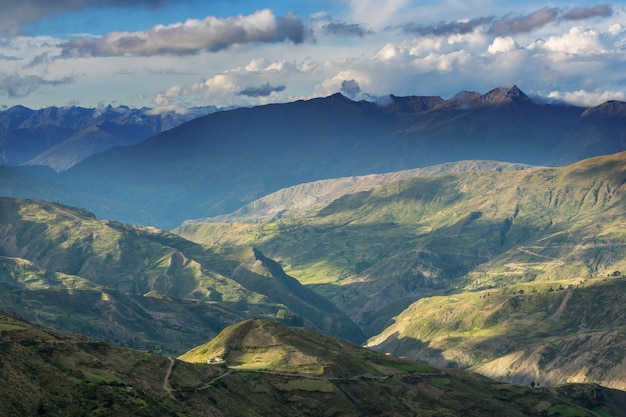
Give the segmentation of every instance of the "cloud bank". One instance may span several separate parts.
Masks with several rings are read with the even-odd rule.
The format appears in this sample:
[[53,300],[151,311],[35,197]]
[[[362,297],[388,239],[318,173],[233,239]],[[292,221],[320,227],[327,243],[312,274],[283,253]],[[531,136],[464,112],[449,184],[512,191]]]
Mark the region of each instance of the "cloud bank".
[[[58,36],[13,36],[0,40],[0,95],[6,96],[5,104],[48,105],[79,99],[83,102],[115,101],[130,105],[167,106],[181,108],[201,105],[248,106],[312,98],[340,92],[356,100],[366,100],[387,95],[438,95],[449,97],[461,90],[487,91],[498,86],[519,85],[525,92],[550,99],[589,104],[607,98],[620,98],[626,82],[623,69],[626,65],[626,2],[575,7],[553,6],[534,9],[521,4],[502,4],[507,10],[494,15],[494,8],[480,10],[484,2],[472,1],[457,5],[398,0],[381,3],[373,0],[342,0],[349,10],[337,8],[310,13],[301,19],[297,14],[264,10],[249,14],[238,14],[240,7],[228,17],[210,17],[160,25],[146,24],[146,31],[109,32],[102,36],[89,34]],[[25,14],[18,22],[31,21],[39,16],[56,16],[59,24],[71,10],[117,5],[121,7],[169,7],[175,0],[148,1],[62,0],[55,2],[23,0],[23,8],[41,6],[39,11]],[[10,15],[18,15],[5,0],[1,0]],[[240,3],[220,0],[221,6]],[[463,20],[452,20],[452,16],[470,16]],[[67,15],[68,22],[77,16]]]
[[513,35],[531,32],[549,24],[565,21],[572,21],[588,19],[598,17],[610,17],[614,12],[612,7],[606,4],[590,7],[577,7],[567,10],[556,8],[545,7],[524,15],[514,16],[510,14],[499,18],[492,16],[475,18],[467,20],[452,22],[444,22],[434,25],[423,25],[411,22],[401,26],[403,32],[424,36],[434,35],[439,36],[470,33],[479,28],[484,27],[488,33],[499,35]]
[[61,57],[132,56],[151,56],[163,54],[186,55],[195,54],[205,51],[217,52],[235,45],[254,43],[273,43],[289,41],[297,44],[303,42],[305,35],[304,23],[295,15],[289,14],[276,18],[270,9],[264,9],[247,16],[241,15],[222,19],[209,16],[202,20],[190,19],[182,23],[156,26],[148,30],[139,32],[116,32],[110,33],[101,38],[84,38],[74,39],[62,45]]

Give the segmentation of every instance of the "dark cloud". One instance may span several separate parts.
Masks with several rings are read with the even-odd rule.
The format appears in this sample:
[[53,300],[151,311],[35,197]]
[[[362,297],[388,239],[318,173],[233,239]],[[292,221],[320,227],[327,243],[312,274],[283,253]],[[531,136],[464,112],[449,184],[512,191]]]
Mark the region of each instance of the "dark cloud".
[[236,94],[243,96],[252,97],[265,97],[270,95],[274,92],[280,92],[285,90],[287,88],[283,85],[273,86],[268,83],[257,87],[247,87]]
[[521,16],[507,15],[498,19],[493,16],[476,18],[464,21],[444,22],[434,25],[423,25],[412,22],[399,27],[405,32],[423,36],[443,36],[469,33],[484,25],[489,33],[500,35],[512,35],[530,32],[551,23],[566,20],[581,20],[596,17],[607,17],[613,14],[612,6],[604,4],[589,8],[585,7],[577,7],[567,10],[546,7]]
[[370,35],[375,33],[358,24],[351,24],[343,22],[332,22],[324,25],[322,29],[326,34],[344,37],[352,36],[363,37]]
[[454,34],[463,34],[470,33],[480,26],[485,25],[489,25],[496,19],[493,17],[482,17],[473,19],[465,21],[443,23],[443,22],[437,25],[419,25],[413,22],[405,25],[402,28],[405,32],[420,35],[427,35],[444,36]]
[[50,57],[48,52],[41,54],[34,57],[25,67],[25,68],[29,68],[41,65],[50,63],[52,59]]
[[21,58],[12,56],[8,56],[0,53],[0,61],[16,61],[21,60]]
[[353,98],[357,96],[361,91],[361,89],[357,81],[353,79],[349,80],[346,80],[342,81],[341,89],[340,91],[345,95],[350,98]]
[[536,29],[544,26],[552,22],[556,21],[559,16],[559,10],[556,8],[550,8],[546,7],[538,10],[526,15],[515,17],[508,15],[492,23],[489,32],[500,35],[511,35],[531,32]]
[[122,7],[126,8],[141,7],[158,8],[169,0],[46,0],[0,0],[0,9],[2,12],[0,15],[0,33],[6,35],[12,35],[20,33],[22,26],[26,24],[33,23],[45,18],[54,17],[62,14],[74,12],[89,8],[108,7]]
[[305,39],[306,33],[304,25],[301,19],[292,13],[287,13],[289,14],[277,18],[277,39],[284,40],[289,40],[295,43],[302,43]]
[[602,4],[590,8],[584,7],[576,7],[570,10],[563,15],[564,18],[568,20],[581,20],[596,17],[609,17],[613,15],[613,10],[611,6],[607,4]]
[[11,98],[18,98],[26,96],[35,91],[46,86],[55,86],[67,84],[73,82],[75,76],[67,76],[60,79],[49,80],[39,76],[31,75],[22,76],[17,74],[8,74],[0,73],[0,94],[4,94]]
[[129,33],[110,33],[101,38],[78,38],[61,45],[62,51],[61,56],[65,58],[72,57],[97,56],[150,56],[162,54],[187,55],[194,54],[204,51],[219,51],[237,44],[256,43],[269,43],[287,41],[298,43],[304,41],[304,26],[299,18],[291,13],[277,19],[268,8],[247,16],[241,15],[222,19],[213,17],[208,17],[202,20],[189,20],[183,23],[172,24],[167,26],[160,25],[146,31]]

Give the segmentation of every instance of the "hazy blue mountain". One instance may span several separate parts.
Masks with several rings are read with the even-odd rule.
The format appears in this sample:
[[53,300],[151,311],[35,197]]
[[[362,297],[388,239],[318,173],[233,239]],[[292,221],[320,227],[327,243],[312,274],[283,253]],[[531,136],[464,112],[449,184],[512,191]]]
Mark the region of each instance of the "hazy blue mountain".
[[148,108],[134,109],[124,106],[96,108],[68,107],[51,107],[35,110],[20,106],[15,106],[0,112],[0,163],[4,165],[46,165],[57,171],[65,170],[81,160],[93,154],[113,147],[139,143],[149,137],[179,125],[184,122],[218,110],[212,106],[193,108],[182,114],[171,111],[167,112],[156,112]]
[[[626,148],[625,114],[602,106],[592,109],[541,104],[515,88],[497,89],[485,94],[463,92],[448,100],[435,97],[390,97],[388,105],[352,101],[339,94],[324,98],[219,112],[199,118],[151,138],[135,146],[113,149],[94,156],[62,173],[59,180],[67,188],[95,193],[114,201],[123,201],[138,210],[133,212],[87,205],[100,216],[112,217],[135,223],[149,222],[137,212],[150,209],[159,227],[172,228],[187,219],[205,217],[229,212],[253,200],[282,188],[315,180],[394,171],[465,159],[486,159],[540,165],[562,165],[588,157],[616,152]],[[612,107],[623,107],[625,103],[613,103]]]

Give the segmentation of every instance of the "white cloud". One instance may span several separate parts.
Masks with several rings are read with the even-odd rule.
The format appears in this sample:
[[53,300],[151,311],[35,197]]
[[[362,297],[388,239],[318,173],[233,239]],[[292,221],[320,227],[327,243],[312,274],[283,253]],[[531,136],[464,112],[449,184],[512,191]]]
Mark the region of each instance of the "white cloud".
[[615,24],[611,24],[608,30],[608,33],[614,36],[618,35],[624,31],[624,28],[622,24],[618,23],[613,23]]
[[576,26],[570,29],[568,33],[558,36],[552,36],[544,40],[538,40],[530,47],[553,52],[559,52],[571,54],[597,54],[607,52],[600,38],[600,33],[595,29]]
[[499,37],[501,36],[495,38],[488,48],[488,52],[491,54],[495,54],[500,53],[509,52],[519,48],[516,41],[511,37]]
[[626,93],[623,91],[593,91],[593,92],[582,90],[576,90],[578,91],[565,92],[553,91],[548,94],[548,97],[555,100],[561,101],[580,106],[594,106],[610,100],[626,101]]
[[[325,79],[314,88],[318,96],[327,96],[341,91],[346,89],[346,82],[353,82],[359,86],[360,92],[369,90],[372,86],[372,81],[367,74],[356,70],[351,69],[347,70],[341,71],[334,75]],[[355,94],[352,98],[357,100],[363,98],[361,95]]]
[[192,92],[215,97],[223,96],[224,97],[230,97],[237,94],[240,88],[236,83],[233,77],[226,74],[219,74],[201,83],[197,83],[190,88]]
[[74,39],[62,45],[62,57],[93,56],[150,56],[162,54],[188,55],[206,51],[218,51],[236,45],[250,43],[266,43],[281,42],[287,40],[297,43],[304,41],[304,27],[299,18],[291,14],[276,18],[270,9],[264,9],[247,16],[241,15],[222,19],[210,16],[202,20],[190,19],[184,22],[167,25],[158,25],[148,30],[139,32],[113,32],[96,39],[92,37]]
[[398,46],[391,43],[387,43],[383,48],[379,50],[375,56],[375,58],[384,61],[390,61],[398,57],[402,52]]
[[189,85],[175,85],[156,95],[153,102],[156,106],[187,105],[203,105],[210,104],[220,107],[257,105],[280,101],[287,101],[288,97],[286,91],[285,80],[290,78],[299,71],[297,63],[283,61],[273,62],[263,59],[253,61],[242,68],[237,68],[217,74],[203,81]]

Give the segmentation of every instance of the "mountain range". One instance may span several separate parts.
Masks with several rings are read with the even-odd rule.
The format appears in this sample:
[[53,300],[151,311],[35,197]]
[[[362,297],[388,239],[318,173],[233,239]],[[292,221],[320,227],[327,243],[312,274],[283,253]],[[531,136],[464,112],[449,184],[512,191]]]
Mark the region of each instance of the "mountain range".
[[626,104],[614,101],[590,108],[545,104],[515,88],[497,88],[485,94],[464,91],[447,100],[440,97],[390,97],[377,103],[352,101],[341,95],[297,102],[218,111],[186,121],[145,110],[60,108],[37,111],[16,107],[2,113],[4,156],[15,163],[0,167],[0,343],[5,401],[0,401],[0,413],[64,415],[76,411],[80,401],[94,414],[112,415],[126,408],[132,415],[475,415],[623,415],[626,341],[623,310],[626,281]]
[[109,106],[100,108],[64,107],[49,107],[35,110],[22,106],[15,106],[0,112],[0,164],[11,166],[45,166],[57,171],[66,170],[83,159],[94,154],[116,146],[125,146],[139,143],[149,137],[177,126],[188,120],[219,110],[212,106],[192,108],[181,114],[173,111],[158,112],[148,108],[134,109],[124,106]]
[[[622,227],[625,213],[626,154],[620,153],[586,160],[561,168],[529,168],[524,166],[478,162],[449,165],[444,170],[489,166],[495,169],[416,177],[414,172],[352,179],[366,188],[345,187],[345,194],[326,182],[333,198],[325,205],[311,199],[312,208],[301,205],[288,216],[268,218],[263,210],[257,222],[246,216],[241,224],[232,216],[227,223],[190,222],[170,233],[153,228],[96,219],[91,212],[45,201],[2,198],[0,245],[3,308],[41,325],[86,334],[127,346],[175,353],[212,336],[228,325],[250,317],[271,317],[287,323],[307,326],[360,344],[367,337],[369,347],[446,367],[457,367],[524,384],[535,382],[551,386],[570,381],[594,381],[613,388],[623,388],[620,351],[624,351],[622,299],[625,235]],[[295,191],[277,194],[298,197],[305,185]]]
[[[169,229],[180,225],[183,221],[228,213],[258,198],[283,188],[316,180],[396,171],[461,160],[484,159],[548,166],[563,165],[594,156],[618,152],[626,148],[623,102],[611,102],[592,108],[543,104],[531,99],[516,87],[483,93],[465,92],[447,100],[437,97],[390,97],[385,104],[352,101],[339,94],[324,98],[216,112],[161,133],[136,145],[113,148],[90,157],[48,180],[73,194],[73,198],[59,201],[88,209],[99,217]],[[25,188],[13,194],[4,189],[2,194],[18,197],[33,197]]]

